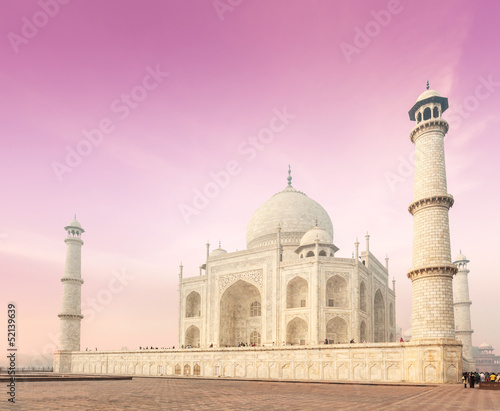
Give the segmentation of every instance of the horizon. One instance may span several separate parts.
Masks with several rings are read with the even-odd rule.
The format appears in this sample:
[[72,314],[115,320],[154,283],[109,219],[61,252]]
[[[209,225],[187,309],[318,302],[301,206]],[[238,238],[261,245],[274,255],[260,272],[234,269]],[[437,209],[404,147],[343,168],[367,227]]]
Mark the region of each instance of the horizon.
[[430,81],[430,87],[449,99],[450,108],[442,115],[451,125],[445,140],[448,191],[456,199],[449,216],[453,260],[462,250],[468,259],[473,345],[477,347],[486,340],[500,353],[500,330],[491,313],[500,289],[491,237],[500,229],[498,209],[499,142],[496,136],[500,103],[500,57],[496,51],[498,4],[494,2],[413,2],[401,0],[348,3],[288,1],[171,1],[141,5],[133,1],[111,1],[103,5],[94,0],[83,3],[47,1],[10,2],[0,19],[5,29],[0,48],[5,57],[0,76],[2,86],[1,113],[3,217],[0,221],[0,254],[2,258],[1,301],[17,304],[19,354],[30,362],[48,361],[58,338],[65,253],[64,228],[75,213],[83,228],[82,267],[82,350],[177,346],[178,272],[182,261],[185,277],[196,276],[205,259],[207,239],[214,250],[220,243],[228,252],[245,249],[246,226],[253,212],[286,185],[290,163],[294,187],[322,205],[332,220],[338,257],[351,258],[356,238],[364,251],[364,234],[370,232],[370,250],[380,262],[389,256],[389,284],[396,278],[396,319],[404,333],[411,325],[411,281],[405,277],[411,265],[413,221],[407,209],[413,197],[413,145],[408,137],[414,125],[407,113]]

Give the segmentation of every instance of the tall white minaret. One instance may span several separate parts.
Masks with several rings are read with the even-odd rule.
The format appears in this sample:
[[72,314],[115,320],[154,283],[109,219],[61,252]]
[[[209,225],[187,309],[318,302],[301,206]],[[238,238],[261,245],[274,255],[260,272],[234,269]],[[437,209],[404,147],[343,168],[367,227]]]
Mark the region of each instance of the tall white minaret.
[[445,162],[444,139],[449,127],[448,123],[442,118],[442,114],[448,107],[448,99],[439,95],[435,90],[430,90],[427,82],[427,90],[419,96],[416,102],[409,112],[410,120],[417,122],[410,134],[410,139],[415,145],[414,199],[408,208],[414,220],[412,269],[406,275],[412,280],[412,341],[428,339],[455,342],[455,332],[453,298],[453,277],[458,270],[451,260],[449,221],[448,213],[454,202],[453,197],[448,193]]
[[469,299],[468,275],[469,271],[466,264],[470,261],[460,252],[455,262],[458,268],[458,272],[454,280],[454,306],[456,330],[456,338],[462,341],[463,346],[462,353],[464,359],[463,366],[463,371],[475,371],[476,368],[472,353],[472,335],[470,310],[471,302]]
[[59,315],[60,321],[60,341],[59,350],[64,351],[80,351],[80,343],[81,321],[83,317],[81,313],[81,286],[83,283],[81,276],[81,248],[84,243],[81,238],[81,235],[84,231],[80,224],[76,219],[76,214],[75,217],[65,228],[67,232],[67,236],[65,240],[66,246],[66,255],[64,277],[60,280],[63,284],[63,288],[62,309]]

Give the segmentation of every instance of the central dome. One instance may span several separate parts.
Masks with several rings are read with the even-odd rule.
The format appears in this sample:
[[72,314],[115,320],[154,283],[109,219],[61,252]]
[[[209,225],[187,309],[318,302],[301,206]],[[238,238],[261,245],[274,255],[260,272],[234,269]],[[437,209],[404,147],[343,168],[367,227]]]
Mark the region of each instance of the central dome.
[[248,249],[258,247],[272,242],[276,238],[278,223],[281,227],[281,232],[284,244],[298,245],[303,235],[316,225],[326,231],[333,241],[333,227],[332,222],[328,214],[320,204],[313,200],[303,193],[298,191],[289,184],[284,190],[276,194],[258,208],[252,216],[248,224],[246,239]]

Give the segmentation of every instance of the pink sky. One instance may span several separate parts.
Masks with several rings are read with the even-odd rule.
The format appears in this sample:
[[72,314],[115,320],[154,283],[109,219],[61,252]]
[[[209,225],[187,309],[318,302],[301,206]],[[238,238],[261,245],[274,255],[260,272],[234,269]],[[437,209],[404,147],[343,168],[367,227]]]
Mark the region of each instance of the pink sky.
[[[114,272],[133,277],[109,300],[100,299],[82,324],[82,348],[113,349],[177,345],[178,267],[182,260],[186,277],[200,274],[207,238],[215,249],[219,240],[228,251],[245,249],[246,224],[254,211],[273,194],[285,188],[288,163],[292,165],[293,185],[323,205],[332,219],[340,257],[350,257],[357,236],[364,247],[364,234],[370,231],[372,252],[381,260],[390,256],[390,275],[397,280],[397,323],[405,330],[411,326],[411,284],[405,275],[411,265],[412,219],[407,210],[413,191],[410,132],[413,126],[407,113],[427,83],[449,99],[450,109],[445,115],[452,126],[446,140],[448,187],[456,202],[450,213],[453,258],[462,250],[470,260],[470,288],[474,346],[487,339],[500,352],[500,326],[496,315],[500,288],[495,251],[500,224],[497,215],[499,162],[498,119],[500,97],[499,2],[439,1],[339,1],[247,0],[218,13],[212,1],[72,1],[56,8],[53,0],[5,2],[1,16],[0,114],[2,211],[0,221],[1,303],[15,302],[18,308],[18,345],[25,359],[53,351],[58,329],[65,253],[64,228],[75,212],[84,229],[82,301],[89,307],[89,301],[103,295]],[[193,204],[194,190],[202,190],[232,161],[239,163],[239,173],[187,223],[178,207]],[[88,144],[83,132],[98,128],[101,122],[108,132],[79,164],[56,176],[53,163],[65,164],[68,151]],[[248,151],[250,141],[284,108],[294,118],[253,156]],[[359,30],[370,34],[348,58],[340,47],[353,44]],[[127,112],[121,99],[133,92],[136,98]],[[6,342],[6,311],[0,337]],[[154,69],[166,74],[144,78]],[[386,17],[382,28],[374,15]],[[44,19],[43,5],[53,15]],[[143,82],[152,90],[141,93]]]

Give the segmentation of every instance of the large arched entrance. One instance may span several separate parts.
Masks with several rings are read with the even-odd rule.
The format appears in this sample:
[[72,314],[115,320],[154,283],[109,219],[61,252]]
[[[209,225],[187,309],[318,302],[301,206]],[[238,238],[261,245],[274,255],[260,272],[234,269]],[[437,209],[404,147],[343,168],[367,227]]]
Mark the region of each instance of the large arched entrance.
[[385,342],[385,305],[383,297],[381,291],[377,290],[374,300],[374,342]]
[[326,337],[330,344],[339,343],[349,343],[348,336],[348,330],[347,324],[345,320],[339,317],[336,317],[329,320],[326,326]]
[[296,317],[287,324],[287,332],[286,345],[306,345],[308,338],[308,326],[305,320],[300,318]]
[[259,290],[253,285],[243,280],[239,280],[225,291],[220,301],[220,324],[219,343],[221,347],[225,347],[236,346],[240,343],[250,344],[252,335],[255,336],[254,331],[261,335],[261,296]]

